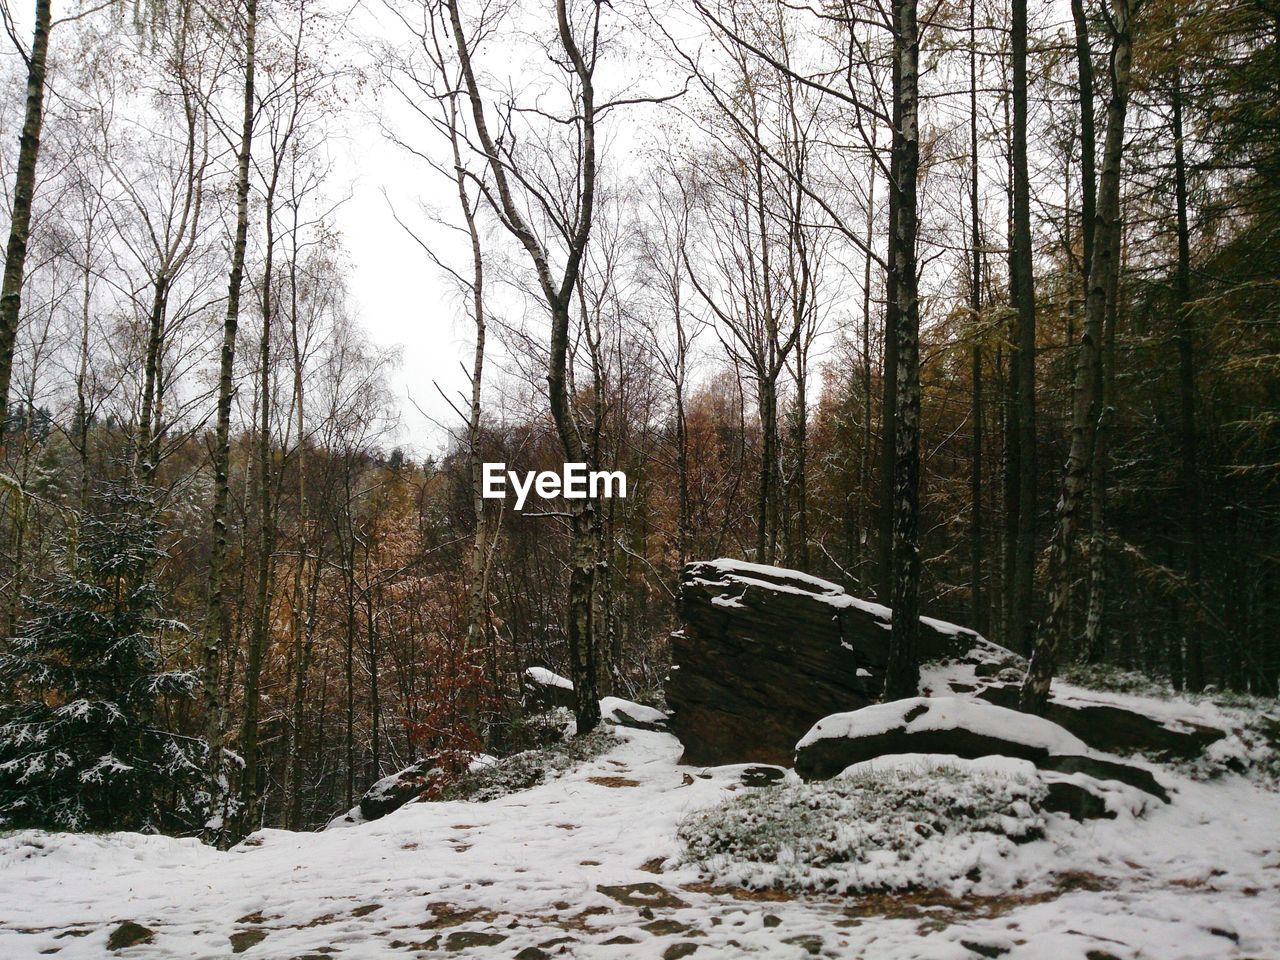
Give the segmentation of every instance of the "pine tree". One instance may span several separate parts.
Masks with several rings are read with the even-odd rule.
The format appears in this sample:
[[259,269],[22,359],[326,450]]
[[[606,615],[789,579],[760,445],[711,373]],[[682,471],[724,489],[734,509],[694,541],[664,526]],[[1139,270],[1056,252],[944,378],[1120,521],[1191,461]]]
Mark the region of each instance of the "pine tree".
[[161,598],[151,574],[166,554],[156,543],[161,528],[154,494],[132,479],[103,483],[89,514],[69,530],[63,549],[63,571],[44,582],[34,597],[24,598],[29,616],[0,659],[0,679],[14,694],[0,710],[0,826],[81,830],[122,829],[153,831],[182,825],[183,812],[192,810],[193,789],[200,772],[201,743],[159,727],[164,698],[189,698],[199,684],[196,674],[162,670],[156,644],[162,634],[186,632],[184,624],[161,617]]

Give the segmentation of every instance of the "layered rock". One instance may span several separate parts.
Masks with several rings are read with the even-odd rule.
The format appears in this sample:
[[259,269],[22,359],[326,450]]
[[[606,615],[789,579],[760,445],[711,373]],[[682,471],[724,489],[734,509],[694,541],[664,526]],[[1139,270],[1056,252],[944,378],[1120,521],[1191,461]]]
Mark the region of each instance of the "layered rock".
[[547,710],[560,707],[572,709],[575,705],[574,685],[570,680],[543,667],[529,667],[523,673],[523,683],[526,703],[534,710]]
[[827,716],[816,723],[796,744],[795,767],[798,774],[808,780],[830,778],[852,765],[886,755],[907,754],[945,754],[970,759],[994,755],[1019,758],[1038,764],[1053,754],[1084,754],[1087,745],[1049,720],[976,701],[950,697],[914,697]]
[[[1052,697],[1044,715],[1096,749],[1121,754],[1139,752],[1163,759],[1189,759],[1199,756],[1208,746],[1228,735],[1226,730],[1184,719],[1161,719],[1111,703],[1086,701],[1075,698]],[[1012,683],[991,683],[977,688],[976,696],[990,703],[1012,708],[1018,703],[1019,686]]]
[[806,779],[827,779],[856,764],[891,754],[943,754],[969,759],[994,755],[1024,759],[1042,770],[1126,784],[1167,802],[1167,792],[1147,769],[1091,754],[1086,744],[1063,727],[1049,720],[976,700],[947,697],[915,697],[827,716],[814,725],[796,745],[795,770]]
[[[686,565],[677,602],[682,628],[671,637],[673,667],[664,689],[673,714],[669,726],[685,746],[684,761],[695,765],[756,761],[790,766],[796,741],[821,717],[873,703],[880,695],[889,651],[891,612],[883,606],[851,597],[839,585],[795,571],[723,559]],[[1013,655],[964,627],[922,617],[919,643],[922,659],[961,658],[997,662]]]
[[651,731],[667,731],[668,717],[663,711],[617,697],[608,696],[600,699],[601,721],[619,726]]
[[441,767],[437,758],[431,757],[419,761],[402,770],[378,780],[361,796],[358,806],[361,817],[366,821],[376,820],[400,808],[410,801],[428,794],[445,772]]

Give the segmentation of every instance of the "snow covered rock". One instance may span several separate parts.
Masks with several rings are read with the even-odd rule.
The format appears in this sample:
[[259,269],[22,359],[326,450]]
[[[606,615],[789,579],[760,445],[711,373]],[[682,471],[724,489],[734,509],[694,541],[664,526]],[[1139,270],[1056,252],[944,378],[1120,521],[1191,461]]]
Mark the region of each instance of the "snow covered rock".
[[547,710],[559,707],[573,708],[575,704],[574,687],[570,680],[547,669],[535,666],[526,669],[523,676],[527,703],[535,709]]
[[429,757],[379,780],[370,787],[360,799],[358,809],[364,821],[376,820],[398,809],[408,802],[426,793],[445,774],[435,757]]
[[1030,761],[1042,770],[1082,775],[1099,780],[1119,781],[1168,802],[1168,794],[1147,770],[1110,759],[1089,755],[1087,745],[1064,728],[1049,720],[979,701],[952,697],[915,697],[867,707],[855,711],[831,715],[817,723],[796,745],[795,770],[806,780],[828,779],[855,765],[878,757],[902,754],[939,754],[971,759],[987,756],[1004,756]]
[[602,698],[600,702],[602,720],[615,725],[653,731],[666,731],[668,716],[660,710],[620,698],[611,696]]
[[[689,564],[684,568],[677,607],[683,625],[671,638],[673,667],[664,689],[672,711],[671,728],[685,746],[685,763],[708,765],[751,761],[790,765],[795,741],[822,716],[871,704],[880,694],[888,653],[892,613],[887,608],[852,597],[836,584],[797,571],[724,559]],[[978,662],[1003,662],[1014,655],[968,629],[922,616],[920,644],[924,659],[965,658]]]
[[[1208,747],[1227,736],[1229,731],[1185,718],[1151,716],[1129,706],[1103,700],[1056,695],[1051,698],[1046,717],[1073,733],[1092,748],[1122,754],[1140,752],[1164,759],[1192,759],[1203,754]],[[1016,707],[1020,687],[1014,683],[991,683],[977,690],[975,695],[991,703],[1007,707]]]
[[807,779],[826,779],[854,764],[881,756],[906,753],[943,754],[968,758],[996,755],[1039,761],[1054,753],[1079,754],[1087,749],[1084,743],[1059,726],[1045,719],[976,701],[950,697],[915,697],[871,706],[826,717],[813,726],[796,746],[796,771]]
[[1046,794],[1040,807],[1047,811],[1062,813],[1078,821],[1089,819],[1115,819],[1122,813],[1137,817],[1146,811],[1149,800],[1144,793],[1128,785],[1111,780],[1102,780],[1081,773],[1067,774],[1051,771],[1040,771],[1039,775],[1046,788]]

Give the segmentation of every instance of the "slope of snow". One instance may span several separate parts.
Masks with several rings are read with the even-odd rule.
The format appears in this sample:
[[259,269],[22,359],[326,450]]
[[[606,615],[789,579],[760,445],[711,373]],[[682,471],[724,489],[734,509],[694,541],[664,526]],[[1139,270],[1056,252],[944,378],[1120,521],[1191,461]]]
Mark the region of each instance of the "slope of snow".
[[812,954],[885,960],[972,960],[997,945],[1010,960],[1083,960],[1092,951],[1127,960],[1210,960],[1280,956],[1280,798],[1237,776],[1206,784],[1175,776],[1177,799],[1138,820],[1128,817],[1079,825],[1050,816],[1046,838],[1010,855],[1038,859],[1027,886],[1009,894],[937,900],[913,896],[770,898],[708,886],[692,867],[672,866],[683,852],[676,830],[688,816],[748,789],[740,785],[741,766],[704,770],[679,766],[680,744],[667,734],[619,730],[620,743],[603,756],[539,787],[484,803],[421,803],[347,830],[310,834],[265,830],[230,852],[217,852],[192,841],[134,835],[76,836],[25,831],[0,836],[0,958],[26,960],[54,951],[60,960],[107,957],[106,938],[125,920],[154,930],[154,941],[113,954],[125,958],[225,958],[236,934],[262,939],[242,950],[246,960],[328,955],[333,960],[451,956],[509,958],[541,943],[553,957],[656,960],[677,944],[697,945],[694,959],[802,960]]

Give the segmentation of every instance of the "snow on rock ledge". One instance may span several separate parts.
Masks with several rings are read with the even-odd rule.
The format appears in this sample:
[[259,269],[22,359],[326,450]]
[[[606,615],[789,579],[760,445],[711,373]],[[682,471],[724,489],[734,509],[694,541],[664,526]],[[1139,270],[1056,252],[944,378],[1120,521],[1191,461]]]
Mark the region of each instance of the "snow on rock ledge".
[[[855,711],[831,715],[818,722],[796,745],[797,752],[828,739],[853,740],[868,744],[883,736],[915,736],[923,740],[963,736],[999,747],[985,753],[1032,759],[1055,753],[1082,753],[1088,749],[1083,742],[1058,725],[1040,717],[976,701],[950,697],[915,697],[866,707]],[[964,756],[953,750],[918,749],[915,753],[947,753]],[[870,759],[883,753],[904,751],[879,751],[862,759]]]
[[[685,746],[684,763],[696,764],[755,762],[790,765],[795,741],[821,717],[875,702],[882,688],[891,631],[890,609],[853,597],[836,584],[798,571],[726,559],[690,563],[684,568],[677,607],[682,627],[671,638],[673,668],[664,688],[672,713],[671,728]],[[924,659],[965,659],[971,662],[1005,663],[1018,658],[965,627],[922,617],[919,644]]]
[[[1190,718],[1177,716],[1177,707],[1135,697],[1120,697],[1080,690],[1075,696],[1067,694],[1065,684],[1055,683],[1052,696],[1047,708],[1047,717],[1074,733],[1095,749],[1119,753],[1141,752],[1165,759],[1191,759],[1200,755],[1210,746],[1228,736],[1228,730]],[[1016,706],[1019,684],[990,682],[980,686],[975,695],[988,702],[1011,707]],[[1171,715],[1159,715],[1162,709]]]
[[525,669],[524,676],[527,702],[535,709],[551,709],[557,707],[573,708],[575,703],[573,683],[568,679],[544,668],[535,666]]
[[979,701],[948,697],[915,697],[828,716],[816,723],[796,745],[795,770],[806,780],[828,779],[857,764],[879,757],[900,754],[941,754],[972,759],[987,756],[1010,757],[1029,761],[1041,769],[1083,775],[1098,780],[1116,780],[1167,801],[1167,792],[1147,770],[1091,754],[1085,743],[1062,727],[1046,719]]
[[660,710],[620,698],[609,696],[601,699],[600,704],[602,721],[615,725],[653,731],[666,731],[668,716]]

